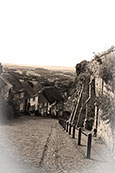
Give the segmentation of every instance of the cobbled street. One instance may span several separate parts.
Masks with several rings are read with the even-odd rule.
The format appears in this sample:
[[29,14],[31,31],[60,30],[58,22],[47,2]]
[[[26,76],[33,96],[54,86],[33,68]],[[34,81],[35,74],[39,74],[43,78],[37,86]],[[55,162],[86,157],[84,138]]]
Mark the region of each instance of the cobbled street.
[[83,137],[81,146],[77,146],[77,133],[75,139],[72,139],[71,135],[65,132],[61,125],[57,122],[59,121],[55,119],[46,118],[23,116],[18,119],[8,123],[0,126],[0,173],[9,173],[13,172],[18,173],[59,173],[80,173],[85,172],[90,173],[115,172],[115,163],[105,145],[102,141],[97,141],[93,140],[91,160],[86,158],[86,150],[87,140]]

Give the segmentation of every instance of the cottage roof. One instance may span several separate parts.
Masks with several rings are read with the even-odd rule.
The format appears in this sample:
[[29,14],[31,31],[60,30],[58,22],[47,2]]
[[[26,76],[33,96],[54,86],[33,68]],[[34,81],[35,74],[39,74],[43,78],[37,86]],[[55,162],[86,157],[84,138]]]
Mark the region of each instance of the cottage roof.
[[23,88],[21,82],[14,76],[10,73],[6,74],[3,74],[3,76],[4,80],[5,80],[10,84],[13,86],[13,91],[16,92],[21,92],[19,91],[24,89]]
[[26,94],[26,97],[34,97],[36,94],[32,87],[30,86],[28,82],[23,82],[22,85]]
[[8,85],[10,89],[12,86],[1,74],[0,76],[0,88],[1,88],[7,85],[7,87]]
[[0,78],[0,88],[2,88],[7,85],[5,81],[1,78],[1,75]]
[[36,93],[40,93],[38,92],[41,91],[42,88],[40,84],[38,82],[33,88]]
[[61,95],[56,87],[48,86],[49,87],[45,87],[42,92],[44,96],[45,96],[49,103],[50,101],[50,103],[59,102],[63,100],[63,99]]
[[49,101],[45,98],[47,97],[43,97],[45,96],[41,93],[40,92],[38,96],[39,96],[38,102],[41,103],[47,103]]

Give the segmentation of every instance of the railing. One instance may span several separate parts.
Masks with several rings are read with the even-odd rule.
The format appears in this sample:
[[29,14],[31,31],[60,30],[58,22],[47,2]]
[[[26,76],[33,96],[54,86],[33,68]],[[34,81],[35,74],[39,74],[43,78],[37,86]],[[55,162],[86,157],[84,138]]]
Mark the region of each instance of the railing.
[[[92,137],[92,133],[87,134],[83,131],[82,130],[81,128],[76,128],[76,127],[74,124],[72,127],[71,123],[70,123],[63,119],[59,118],[59,122],[67,133],[68,131],[69,135],[72,135],[72,138],[75,138],[75,133],[77,129],[78,131],[78,138],[76,139],[78,139],[77,143],[80,147],[81,143],[81,140],[82,134],[86,136],[87,138],[87,156],[86,156],[89,160],[91,157],[91,149]],[[73,130],[72,132],[72,128],[73,126]]]
[[70,122],[73,123],[74,123],[76,116],[76,115],[79,110],[79,108],[82,96],[84,88],[84,85],[82,85],[82,87],[80,91],[77,103],[70,117]]

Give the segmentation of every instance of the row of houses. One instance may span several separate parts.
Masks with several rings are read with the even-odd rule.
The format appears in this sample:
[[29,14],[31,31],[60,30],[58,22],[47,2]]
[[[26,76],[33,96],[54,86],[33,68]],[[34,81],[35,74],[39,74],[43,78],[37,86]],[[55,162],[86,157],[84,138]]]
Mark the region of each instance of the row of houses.
[[57,116],[58,113],[62,111],[63,107],[63,98],[56,87],[52,86],[49,86],[41,87],[39,82],[35,82],[28,80],[21,79],[14,74],[16,73],[7,72],[3,72],[3,68],[1,64],[0,65],[0,91],[1,103],[5,98],[6,102],[12,94],[12,98],[11,99],[16,103],[18,111],[22,113],[35,114],[43,116],[47,116],[48,114],[50,115]]

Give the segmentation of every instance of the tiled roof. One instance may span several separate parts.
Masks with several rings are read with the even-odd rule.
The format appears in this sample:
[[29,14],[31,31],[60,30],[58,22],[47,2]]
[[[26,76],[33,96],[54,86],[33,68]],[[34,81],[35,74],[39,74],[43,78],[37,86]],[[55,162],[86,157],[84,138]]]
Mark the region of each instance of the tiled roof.
[[38,97],[39,95],[38,102],[41,103],[45,103],[49,101],[45,98],[47,97],[43,97],[45,96],[41,93],[39,93]]
[[41,91],[42,87],[38,82],[33,88],[36,93],[40,93],[38,92]]
[[42,92],[43,94],[50,103],[59,102],[63,100],[63,99],[57,88],[49,86],[47,87],[45,87]]
[[6,80],[8,79],[5,79],[1,74],[0,77],[0,88],[3,87],[7,85],[10,87],[12,87],[12,85]]
[[29,82],[23,82],[22,85],[24,90],[26,94],[26,97],[34,97],[36,94],[32,87],[27,83]]
[[13,87],[14,92],[16,92],[22,90],[23,90],[22,84],[21,83],[16,77],[9,73],[7,74],[3,74],[3,78],[9,82]]

